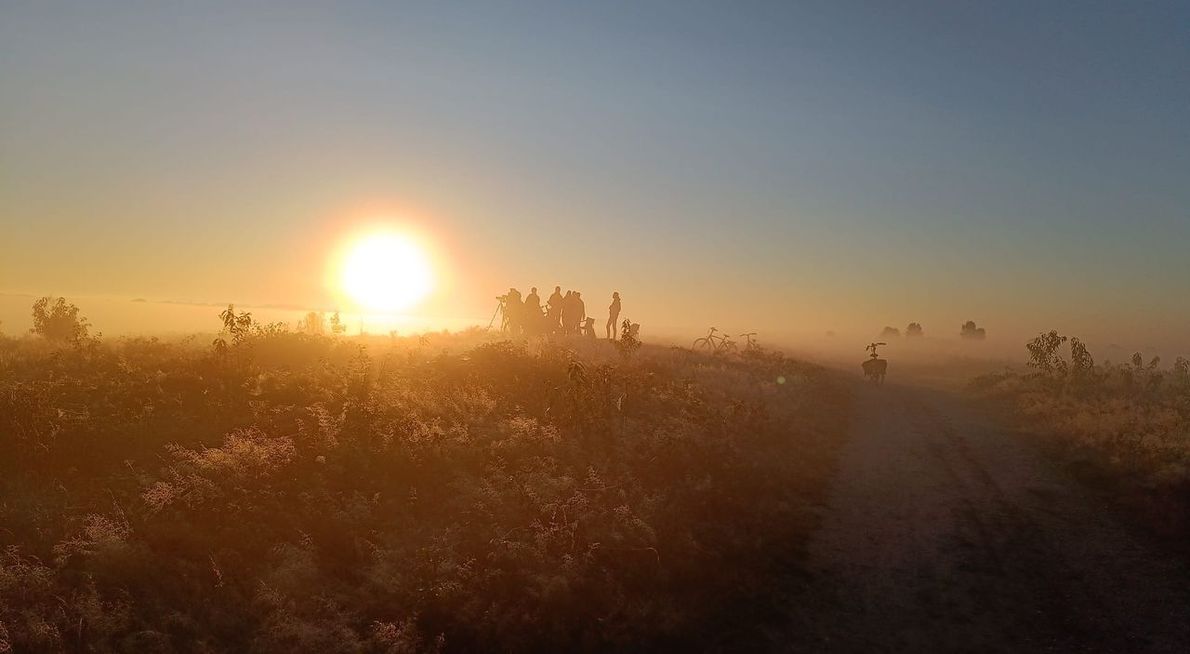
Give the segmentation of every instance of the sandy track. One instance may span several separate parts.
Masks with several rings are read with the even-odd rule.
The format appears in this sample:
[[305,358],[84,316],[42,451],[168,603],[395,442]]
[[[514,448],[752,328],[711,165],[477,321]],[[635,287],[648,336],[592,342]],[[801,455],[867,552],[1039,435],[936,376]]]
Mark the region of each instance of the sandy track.
[[856,416],[825,511],[824,524],[809,547],[810,565],[816,580],[796,604],[809,610],[795,621],[792,636],[776,648],[810,651],[975,651],[1190,652],[1190,614],[1186,569],[1135,539],[1093,495],[1047,463],[1027,440],[1006,430],[953,395],[890,384],[880,388],[856,387]]

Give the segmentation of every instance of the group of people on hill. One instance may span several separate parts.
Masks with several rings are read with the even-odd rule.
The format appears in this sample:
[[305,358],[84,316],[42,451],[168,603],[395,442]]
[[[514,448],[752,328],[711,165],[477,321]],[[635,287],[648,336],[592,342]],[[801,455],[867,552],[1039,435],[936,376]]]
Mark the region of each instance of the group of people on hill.
[[[583,335],[592,338],[596,337],[594,325],[596,319],[587,315],[586,308],[581,292],[568,290],[563,295],[561,286],[557,286],[543,305],[536,287],[532,287],[528,295],[524,296],[515,288],[510,288],[507,294],[499,297],[500,309],[503,313],[503,328],[515,335],[542,335],[546,334]],[[613,292],[609,312],[609,317],[605,326],[606,337],[610,340],[616,340],[617,323],[621,310],[621,300],[618,292]]]

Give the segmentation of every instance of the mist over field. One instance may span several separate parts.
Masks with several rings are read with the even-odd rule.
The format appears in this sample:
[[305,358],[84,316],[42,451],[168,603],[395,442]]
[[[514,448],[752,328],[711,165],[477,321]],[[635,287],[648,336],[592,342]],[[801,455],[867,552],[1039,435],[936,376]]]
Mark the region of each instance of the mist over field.
[[0,652],[292,653],[607,652],[1190,652],[1190,215],[1190,4],[1175,2],[608,2],[40,2],[0,2]]
[[[1049,325],[1032,330],[1022,327],[1001,330],[985,340],[974,342],[961,339],[962,320],[933,325],[922,337],[905,336],[905,325],[895,327],[903,333],[896,338],[881,334],[887,322],[872,318],[863,326],[778,326],[761,332],[765,343],[825,363],[842,366],[853,365],[857,348],[872,340],[892,339],[890,345],[906,363],[921,364],[972,361],[988,365],[1021,364],[1026,354],[1024,343],[1038,334],[1060,324]],[[220,327],[214,316],[226,303],[85,296],[76,300],[86,306],[88,317],[97,330],[112,337],[129,336],[185,337],[197,332],[214,333]],[[487,318],[476,316],[375,315],[364,312],[342,312],[349,331],[385,335],[393,331],[403,335],[459,330],[487,324]],[[1120,363],[1136,352],[1170,359],[1186,353],[1180,342],[1136,335],[1121,339],[1089,326],[1083,339],[1106,358]],[[738,325],[736,332],[757,328],[730,318],[726,320],[707,320],[707,325],[661,318],[661,328],[649,323],[652,339],[659,343],[686,345],[713,325]],[[0,331],[19,336],[32,326],[28,308],[35,296],[24,294],[0,294]],[[246,305],[262,322],[281,322],[296,326],[311,309],[299,306]]]

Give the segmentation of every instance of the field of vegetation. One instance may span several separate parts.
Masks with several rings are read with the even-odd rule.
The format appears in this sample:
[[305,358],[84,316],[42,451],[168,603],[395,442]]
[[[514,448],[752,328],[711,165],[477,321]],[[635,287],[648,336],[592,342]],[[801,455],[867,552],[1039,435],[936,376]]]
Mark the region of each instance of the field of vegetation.
[[0,651],[539,651],[705,647],[783,611],[776,593],[797,568],[847,415],[847,394],[822,369],[766,351],[716,357],[683,350],[576,340],[515,343],[481,332],[359,339],[255,323],[248,314],[224,313],[224,331],[217,340],[99,339],[70,304],[38,303],[34,334],[0,340]]
[[1096,363],[1084,343],[1051,330],[1028,343],[1028,371],[999,373],[980,377],[972,385],[977,392],[1005,403],[1031,431],[1057,447],[1060,455],[1083,480],[1108,491],[1148,527],[1189,553],[1190,519],[1190,360],[1179,357],[1170,368],[1163,368],[1158,357],[1147,360],[1138,352],[1127,363]]

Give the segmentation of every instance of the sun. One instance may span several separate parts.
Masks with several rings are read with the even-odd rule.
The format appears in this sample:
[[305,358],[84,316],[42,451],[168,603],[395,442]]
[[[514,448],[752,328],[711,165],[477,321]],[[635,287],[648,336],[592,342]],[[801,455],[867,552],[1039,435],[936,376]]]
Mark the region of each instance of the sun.
[[395,232],[371,233],[361,238],[349,248],[343,260],[340,277],[341,289],[364,309],[382,312],[392,312],[408,309],[424,299],[433,288],[433,275],[430,261],[423,247],[409,236]]

